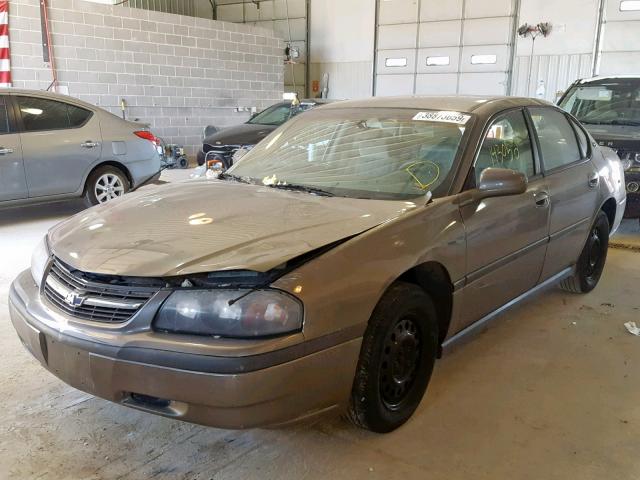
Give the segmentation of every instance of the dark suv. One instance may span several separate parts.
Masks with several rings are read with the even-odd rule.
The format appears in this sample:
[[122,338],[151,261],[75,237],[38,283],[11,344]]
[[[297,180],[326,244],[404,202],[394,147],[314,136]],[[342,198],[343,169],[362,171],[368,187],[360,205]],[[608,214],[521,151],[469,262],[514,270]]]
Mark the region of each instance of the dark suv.
[[561,98],[559,104],[562,108],[574,115],[584,125],[599,144],[614,149],[624,165],[627,196],[626,218],[640,218],[640,76],[617,76],[615,77],[598,77],[576,81]]
[[250,120],[245,123],[218,131],[206,137],[203,142],[203,147],[197,156],[198,165],[202,165],[207,161],[213,160],[221,162],[224,170],[228,168],[233,164],[234,155],[238,149],[250,149],[278,127],[294,116],[327,102],[325,99],[301,100],[298,105],[293,105],[291,101],[280,102],[252,116]]

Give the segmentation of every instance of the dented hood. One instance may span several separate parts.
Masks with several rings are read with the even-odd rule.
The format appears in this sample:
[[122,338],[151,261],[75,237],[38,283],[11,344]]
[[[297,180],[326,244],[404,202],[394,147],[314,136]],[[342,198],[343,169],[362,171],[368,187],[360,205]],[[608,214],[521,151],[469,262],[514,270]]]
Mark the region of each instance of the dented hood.
[[232,182],[203,179],[168,185],[144,192],[130,194],[110,204],[93,208],[77,215],[53,228],[48,237],[54,254],[65,262],[85,272],[134,276],[171,276],[225,270],[248,269],[258,271],[267,271],[298,255],[364,231],[392,219],[415,207],[411,202],[355,199],[337,197],[324,197]]

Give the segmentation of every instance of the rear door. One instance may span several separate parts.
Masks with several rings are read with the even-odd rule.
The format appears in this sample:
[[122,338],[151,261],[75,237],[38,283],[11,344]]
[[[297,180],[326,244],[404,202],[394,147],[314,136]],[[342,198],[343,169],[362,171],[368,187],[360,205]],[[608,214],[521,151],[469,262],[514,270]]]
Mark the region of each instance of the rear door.
[[35,96],[14,95],[21,124],[21,138],[26,176],[30,197],[35,197],[75,193],[81,189],[83,180],[89,168],[100,158],[102,141],[98,116],[90,110],[55,99]]
[[461,213],[467,234],[467,279],[463,304],[465,325],[479,319],[535,286],[538,282],[544,261],[548,238],[549,205],[546,180],[541,174],[527,121],[523,109],[515,109],[502,114],[494,119],[487,130],[481,147],[467,181],[467,188],[475,188],[483,170],[490,167],[511,169],[524,173],[528,179],[528,188],[524,194],[489,198],[461,207]]
[[565,113],[553,107],[537,107],[528,109],[536,132],[543,168],[549,185],[550,205],[550,240],[542,274],[543,281],[576,262],[584,245],[596,209],[599,196],[599,176],[596,168],[590,158],[590,150],[583,133],[577,125],[573,125]]
[[16,200],[27,198],[28,194],[21,147],[20,136],[15,130],[15,125],[13,118],[12,104],[8,95],[0,95],[0,201]]

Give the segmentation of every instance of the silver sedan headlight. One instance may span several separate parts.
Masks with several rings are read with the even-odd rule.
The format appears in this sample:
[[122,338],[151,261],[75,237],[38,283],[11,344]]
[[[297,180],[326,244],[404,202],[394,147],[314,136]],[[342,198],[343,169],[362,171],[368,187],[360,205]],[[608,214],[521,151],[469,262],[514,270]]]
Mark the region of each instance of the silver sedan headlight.
[[50,258],[50,252],[49,252],[47,236],[44,236],[32,253],[31,262],[31,274],[36,284],[40,287],[44,276],[45,270]]
[[287,293],[274,289],[248,290],[203,290],[190,289],[174,291],[163,304],[154,321],[154,329],[174,333],[216,336],[231,338],[248,338],[267,337],[300,331],[302,327],[303,309],[300,301]]

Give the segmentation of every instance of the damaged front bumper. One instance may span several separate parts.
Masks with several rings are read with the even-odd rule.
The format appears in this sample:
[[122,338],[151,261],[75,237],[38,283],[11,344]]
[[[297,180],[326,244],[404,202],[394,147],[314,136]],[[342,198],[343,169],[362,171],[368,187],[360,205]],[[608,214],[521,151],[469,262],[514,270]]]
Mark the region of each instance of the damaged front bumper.
[[108,329],[87,329],[88,334],[80,336],[77,326],[43,302],[38,289],[29,272],[25,271],[12,284],[9,297],[9,306],[12,323],[24,345],[41,364],[59,378],[75,388],[108,400],[144,411],[195,423],[224,428],[245,428],[283,424],[331,409],[344,407],[349,397],[362,339],[353,332],[344,332],[284,346],[275,339],[271,349],[262,344],[260,353],[228,356],[220,346],[208,348],[205,339],[198,346],[200,353],[188,351],[194,344],[188,340],[167,342],[160,334],[156,345],[150,335],[145,342],[140,342],[140,332],[132,333],[128,342],[126,333],[119,336],[118,343],[112,341],[118,334]]

